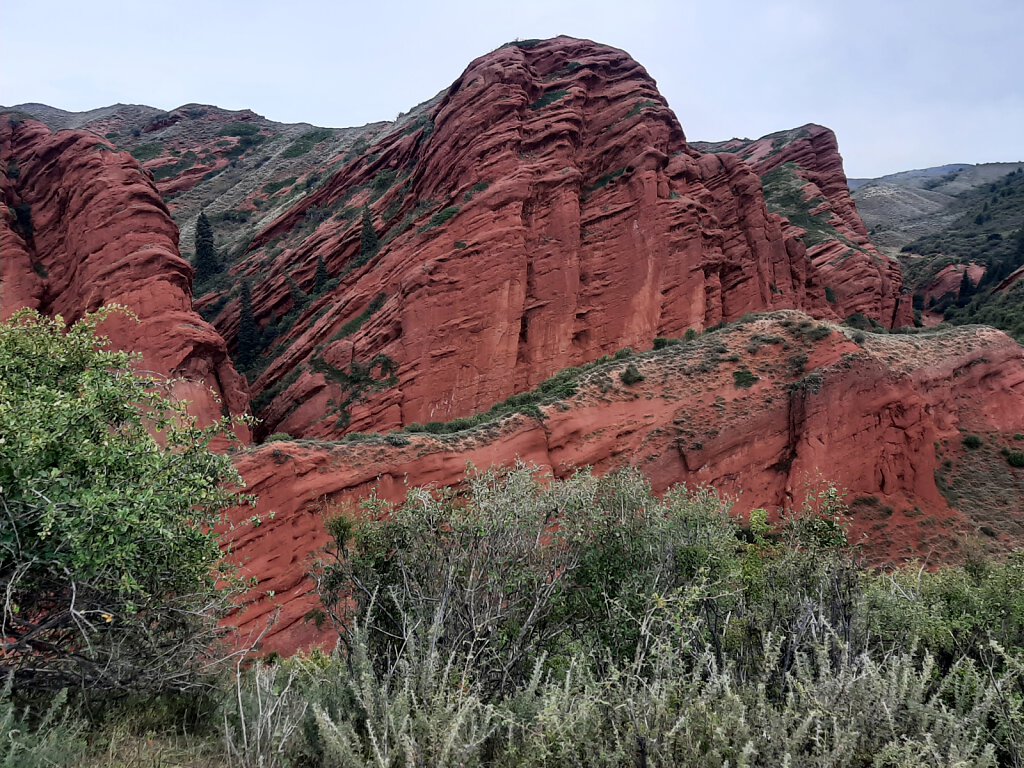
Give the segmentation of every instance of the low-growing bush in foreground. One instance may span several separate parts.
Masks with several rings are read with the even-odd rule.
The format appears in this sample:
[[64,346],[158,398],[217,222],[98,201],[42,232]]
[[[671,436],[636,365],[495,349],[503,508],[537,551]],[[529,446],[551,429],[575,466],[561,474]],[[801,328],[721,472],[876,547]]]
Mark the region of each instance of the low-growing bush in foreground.
[[332,541],[312,573],[322,599],[323,615],[337,629],[338,649],[244,667],[222,686],[218,714],[206,718],[222,731],[216,754],[228,766],[264,766],[1018,766],[1024,761],[1024,595],[1024,556],[930,573],[918,568],[882,573],[863,568],[845,533],[846,506],[832,487],[810,495],[799,508],[771,515],[758,509],[741,521],[712,490],[677,488],[658,498],[636,470],[598,478],[585,471],[560,482],[521,466],[512,470],[469,475],[462,490],[414,491],[397,507],[372,498],[361,507],[339,509],[325,521]]

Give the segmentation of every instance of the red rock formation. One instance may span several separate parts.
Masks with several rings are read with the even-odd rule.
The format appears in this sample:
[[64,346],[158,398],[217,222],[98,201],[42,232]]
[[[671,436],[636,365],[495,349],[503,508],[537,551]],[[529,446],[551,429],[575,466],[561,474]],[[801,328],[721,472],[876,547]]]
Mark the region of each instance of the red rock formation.
[[[262,233],[235,272],[251,277],[257,314],[265,324],[291,313],[302,290],[311,291],[318,257],[341,282],[314,301],[268,353],[268,365],[253,387],[263,397],[266,428],[306,437],[328,437],[352,430],[377,430],[469,415],[534,386],[555,373],[625,347],[649,348],[654,338],[679,336],[760,310],[798,307],[824,317],[837,317],[802,243],[765,206],[760,180],[746,163],[726,155],[702,155],[688,147],[679,124],[643,68],[622,51],[580,40],[561,38],[529,45],[508,45],[475,61],[420,122],[393,130]],[[876,277],[835,281],[844,308],[893,315],[895,283]],[[374,259],[360,258],[360,208],[369,204],[385,244]],[[237,302],[216,323],[230,341],[237,328]]]
[[968,265],[962,264],[950,264],[942,269],[923,285],[920,285],[918,291],[923,297],[926,308],[929,304],[951,296],[954,300],[958,295],[962,282],[964,270],[966,270],[973,284],[977,286],[984,276],[986,270],[985,266],[972,263]]
[[[178,232],[153,184],[129,155],[116,152],[108,142],[81,131],[51,132],[40,123],[0,118],[0,162],[8,171],[2,186],[6,214],[0,222],[0,246],[4,250],[0,277],[0,316],[6,317],[25,306],[72,321],[105,305],[120,304],[131,310],[137,319],[115,315],[100,329],[119,348],[141,352],[143,369],[181,379],[172,386],[174,395],[190,402],[193,414],[205,421],[227,412],[242,413],[248,406],[247,387],[228,357],[223,338],[193,311],[191,301],[192,267],[177,254]],[[12,216],[7,207],[21,214]]]
[[[804,213],[824,222],[835,231],[835,236],[813,245],[808,251],[818,283],[829,288],[837,313],[844,318],[859,312],[889,328],[913,325],[913,312],[910,296],[904,294],[901,270],[898,262],[881,253],[871,241],[850,194],[836,137],[832,131],[822,126],[810,124],[801,128],[770,135],[754,141],[735,139],[726,142],[694,144],[700,151],[734,154],[744,160],[768,183],[772,173],[785,166],[791,167],[803,184]],[[798,235],[807,230],[791,222],[786,229],[788,234]]]
[[[261,631],[270,615],[281,611],[265,648],[288,651],[318,640],[316,628],[302,617],[316,605],[306,574],[317,551],[326,543],[322,517],[329,507],[376,492],[385,499],[400,500],[409,486],[458,484],[469,464],[482,468],[523,459],[562,477],[585,465],[603,472],[628,465],[640,467],[659,492],[676,483],[708,483],[736,500],[736,511],[789,506],[830,481],[847,491],[854,536],[865,535],[868,555],[890,563],[918,557],[934,562],[957,558],[965,536],[987,524],[1000,547],[1019,545],[1024,539],[1019,500],[1024,489],[1024,470],[1011,470],[995,450],[1024,430],[1024,350],[998,330],[969,328],[918,335],[863,335],[853,330],[820,325],[797,313],[782,313],[632,359],[645,381],[628,387],[620,380],[627,361],[612,361],[581,376],[579,393],[564,402],[544,407],[544,421],[522,415],[445,438],[411,435],[347,444],[313,446],[290,442],[270,443],[240,456],[237,463],[259,501],[259,527],[248,522],[254,510],[239,510],[229,537],[245,572],[261,580],[237,622],[246,633]],[[955,495],[957,467],[970,459],[960,447],[961,432],[982,433],[997,458],[987,480],[1010,488],[1009,505],[998,509],[997,495],[980,501],[985,507],[952,508],[936,483],[940,476]],[[734,373],[745,368],[758,378],[748,389],[738,385]],[[977,467],[965,465],[972,496],[982,479]]]

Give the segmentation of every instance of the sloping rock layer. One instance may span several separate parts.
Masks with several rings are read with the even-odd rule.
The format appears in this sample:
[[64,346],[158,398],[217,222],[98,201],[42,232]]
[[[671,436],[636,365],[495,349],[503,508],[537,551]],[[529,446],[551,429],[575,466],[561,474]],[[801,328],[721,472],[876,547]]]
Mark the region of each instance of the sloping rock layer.
[[[534,386],[557,372],[626,347],[649,348],[656,337],[677,337],[763,310],[797,308],[828,319],[860,310],[888,328],[903,321],[898,265],[857,269],[849,278],[840,266],[808,254],[800,230],[767,210],[757,168],[730,154],[701,154],[688,145],[678,122],[644,69],[622,51],[585,41],[560,38],[551,41],[511,44],[476,60],[419,120],[385,132],[340,171],[259,234],[232,273],[251,282],[254,313],[276,335],[253,374],[266,430],[318,438],[467,416]],[[868,243],[847,193],[836,144],[816,139],[798,145],[822,169],[818,180],[850,235]],[[215,322],[232,344],[237,334],[240,303],[228,293],[204,301],[204,306],[223,307]],[[377,250],[364,244],[364,207],[382,244]],[[833,306],[826,290],[831,282],[841,299]],[[836,237],[816,249],[847,247]],[[317,280],[318,268],[325,268],[332,281]]]
[[191,292],[192,267],[177,253],[178,231],[151,180],[140,169],[135,160],[92,134],[76,131],[53,132],[36,122],[0,117],[0,163],[7,171],[1,184],[5,205],[0,211],[0,314],[4,319],[25,306],[72,321],[105,305],[119,304],[132,313],[113,315],[100,329],[117,347],[142,354],[141,368],[174,379],[172,393],[190,402],[193,414],[207,422],[225,413],[240,414],[248,409],[247,384],[234,368],[221,335],[193,311]]
[[[967,543],[975,537],[995,549],[1008,549],[1024,540],[1024,470],[1011,468],[998,450],[1016,446],[1015,437],[1024,431],[1024,349],[1000,332],[978,327],[909,335],[870,334],[818,322],[800,313],[784,312],[731,326],[680,345],[596,365],[578,375],[576,394],[541,407],[542,418],[519,414],[446,436],[399,433],[340,443],[272,442],[239,456],[238,465],[260,502],[256,510],[237,511],[229,538],[244,573],[260,580],[237,620],[245,633],[258,633],[280,611],[265,647],[288,651],[321,637],[305,616],[317,604],[307,574],[319,550],[327,543],[323,519],[373,491],[384,499],[401,500],[410,486],[459,484],[467,469],[525,461],[561,477],[588,465],[603,473],[627,465],[641,468],[659,492],[676,483],[709,484],[734,501],[737,513],[761,506],[776,514],[833,483],[847,494],[852,532],[872,561],[892,563],[918,558],[928,565],[959,560]],[[963,448],[963,434],[981,435],[987,448],[979,452]],[[628,386],[621,377],[630,363],[644,379]],[[969,496],[971,504],[950,503]]]

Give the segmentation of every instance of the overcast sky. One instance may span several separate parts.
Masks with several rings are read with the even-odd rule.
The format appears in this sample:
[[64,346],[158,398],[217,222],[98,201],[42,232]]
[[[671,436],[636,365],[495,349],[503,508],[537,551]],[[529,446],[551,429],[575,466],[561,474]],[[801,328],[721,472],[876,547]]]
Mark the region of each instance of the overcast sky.
[[388,119],[446,88],[472,59],[510,40],[567,35],[589,38],[627,50],[647,68],[674,109],[691,141],[754,137],[815,121],[836,130],[849,176],[869,176],[948,163],[1024,160],[1024,0],[699,0],[517,0],[499,3],[462,0],[362,0],[358,2],[179,0],[157,3],[100,0],[0,0],[3,62],[0,66],[0,104],[41,102],[76,112],[123,101],[169,109],[193,101],[234,109],[249,108],[273,120],[341,127]]

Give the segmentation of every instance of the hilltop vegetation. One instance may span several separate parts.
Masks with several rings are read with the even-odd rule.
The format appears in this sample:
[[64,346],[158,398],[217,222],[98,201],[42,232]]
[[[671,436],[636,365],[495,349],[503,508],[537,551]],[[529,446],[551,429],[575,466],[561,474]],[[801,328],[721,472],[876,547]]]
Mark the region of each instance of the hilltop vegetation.
[[1019,170],[1005,176],[1002,180],[966,192],[961,197],[963,212],[955,222],[939,232],[915,240],[901,248],[903,253],[934,257],[919,266],[911,262],[908,273],[916,283],[926,280],[951,263],[974,263],[986,267],[985,277],[977,287],[994,286],[1016,269],[1024,264],[1024,170]]
[[1024,296],[1017,285],[1001,285],[1007,278],[1024,264],[1024,170],[1017,170],[998,181],[968,191],[961,196],[962,213],[953,223],[938,232],[918,239],[902,248],[908,279],[918,293],[934,283],[939,273],[953,265],[977,265],[984,268],[984,274],[976,284],[964,273],[956,288],[941,296],[932,296],[928,303],[918,294],[916,301],[917,307],[944,314],[946,320],[955,324],[972,323],[989,324],[1011,333],[1019,340],[1024,339]]

